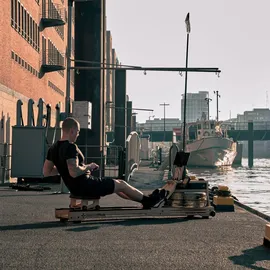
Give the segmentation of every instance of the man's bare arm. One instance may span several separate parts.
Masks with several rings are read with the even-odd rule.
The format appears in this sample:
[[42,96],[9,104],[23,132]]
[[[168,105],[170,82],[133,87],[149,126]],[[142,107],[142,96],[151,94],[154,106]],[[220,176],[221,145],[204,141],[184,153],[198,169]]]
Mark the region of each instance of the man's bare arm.
[[70,176],[74,178],[75,178],[86,173],[86,172],[90,170],[90,166],[88,165],[81,166],[80,167],[78,158],[67,159],[67,164]]
[[54,176],[59,174],[58,170],[57,169],[53,163],[53,162],[46,159],[43,167],[43,173],[44,177]]

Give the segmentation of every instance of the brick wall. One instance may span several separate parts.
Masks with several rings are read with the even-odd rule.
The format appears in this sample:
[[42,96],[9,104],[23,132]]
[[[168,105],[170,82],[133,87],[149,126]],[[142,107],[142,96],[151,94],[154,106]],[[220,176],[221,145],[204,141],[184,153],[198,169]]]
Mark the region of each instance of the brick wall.
[[[66,71],[57,71],[41,74],[42,55],[43,57],[42,37],[46,38],[48,50],[48,39],[64,57],[64,62],[66,66],[66,61],[65,57],[67,40],[67,24],[59,27],[39,28],[42,16],[42,5],[44,1],[48,4],[49,1],[66,9],[65,13],[67,16],[67,0],[10,0],[1,1],[1,8],[4,12],[1,13],[0,20],[0,116],[1,123],[10,118],[10,132],[4,135],[3,128],[0,133],[0,143],[8,142],[12,143],[12,126],[16,124],[16,110],[18,98],[24,103],[22,109],[24,124],[27,124],[27,115],[28,101],[31,97],[35,102],[34,107],[34,113],[35,123],[37,120],[38,112],[37,103],[39,98],[43,98],[46,103],[50,103],[52,107],[52,126],[55,122],[55,105],[61,101],[61,111],[65,111]],[[74,99],[74,91],[73,84],[71,84],[71,99]],[[32,26],[32,30],[28,29],[28,24]],[[44,114],[46,114],[46,108],[44,105]],[[74,36],[74,24],[72,28]],[[17,22],[20,18],[20,24]],[[74,53],[71,57],[74,58]],[[8,166],[11,166],[9,161]]]
[[[7,0],[1,3],[1,9],[5,10],[0,17],[0,42],[1,46],[0,55],[0,98],[0,111],[5,114],[9,113],[11,119],[11,123],[15,123],[16,107],[17,98],[21,95],[26,99],[33,98],[36,102],[40,98],[44,99],[46,103],[50,103],[54,107],[56,103],[61,102],[65,105],[66,71],[45,73],[43,77],[40,77],[40,72],[42,57],[42,36],[51,41],[54,45],[61,53],[65,54],[67,38],[67,25],[63,25],[60,32],[59,27],[51,27],[39,30],[39,45],[38,47],[37,29],[33,27],[33,38],[34,42],[31,42],[23,29],[23,19],[22,14],[28,13],[37,26],[40,25],[42,10],[42,0]],[[17,5],[17,24],[12,23],[11,18],[15,16],[15,11],[12,12],[12,3]],[[58,0],[52,2],[63,6],[62,1],[66,5],[68,1]],[[21,28],[18,28],[18,21],[19,17],[18,8],[20,7]],[[74,93],[73,85],[71,88],[71,97],[73,100]],[[61,110],[65,110],[64,105]]]

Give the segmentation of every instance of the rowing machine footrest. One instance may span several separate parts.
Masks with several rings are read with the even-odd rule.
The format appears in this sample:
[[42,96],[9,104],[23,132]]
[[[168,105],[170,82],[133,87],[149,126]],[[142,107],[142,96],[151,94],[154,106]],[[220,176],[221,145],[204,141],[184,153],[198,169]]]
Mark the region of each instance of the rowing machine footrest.
[[[100,197],[96,197],[82,196],[76,196],[71,194],[70,197],[70,206],[68,207],[72,208],[85,210],[94,209],[100,209],[99,203]],[[90,201],[93,203],[88,205],[88,202]],[[79,203],[76,201],[80,200],[81,202]]]

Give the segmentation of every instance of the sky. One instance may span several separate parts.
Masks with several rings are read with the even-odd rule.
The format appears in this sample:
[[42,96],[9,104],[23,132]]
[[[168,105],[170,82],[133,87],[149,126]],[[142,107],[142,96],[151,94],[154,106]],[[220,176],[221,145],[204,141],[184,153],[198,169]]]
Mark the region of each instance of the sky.
[[[107,18],[107,30],[111,30],[113,46],[121,63],[125,65],[178,67],[185,67],[186,47],[186,32],[185,19],[188,12],[190,13],[191,30],[189,44],[189,67],[213,67],[221,69],[220,78],[214,73],[188,73],[187,92],[192,93],[200,91],[209,91],[211,100],[210,105],[210,118],[216,118],[216,98],[213,91],[218,90],[220,95],[219,104],[219,119],[224,120],[255,108],[269,108],[270,88],[270,0],[264,0],[162,0],[107,0],[106,10]],[[181,118],[181,96],[184,92],[185,86],[185,77],[176,72],[154,72],[148,71],[146,76],[140,71],[127,71],[127,93],[133,104],[133,108],[154,109],[153,113],[145,111],[137,111],[137,122],[144,122],[151,116],[158,118],[163,118],[164,109],[160,104],[165,102],[169,104],[166,108],[166,118]]]

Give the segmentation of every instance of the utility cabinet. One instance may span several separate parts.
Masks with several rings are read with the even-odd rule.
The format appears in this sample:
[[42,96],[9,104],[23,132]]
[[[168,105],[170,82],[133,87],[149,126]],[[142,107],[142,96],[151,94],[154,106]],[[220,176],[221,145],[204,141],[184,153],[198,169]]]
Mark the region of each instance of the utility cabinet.
[[61,136],[61,132],[60,128],[56,128],[52,127],[48,128],[41,126],[12,126],[12,156],[11,173],[11,177],[30,178],[43,178],[43,165],[46,158],[48,149],[54,140],[58,140]]

